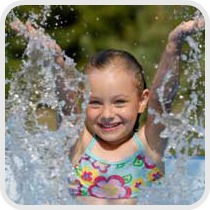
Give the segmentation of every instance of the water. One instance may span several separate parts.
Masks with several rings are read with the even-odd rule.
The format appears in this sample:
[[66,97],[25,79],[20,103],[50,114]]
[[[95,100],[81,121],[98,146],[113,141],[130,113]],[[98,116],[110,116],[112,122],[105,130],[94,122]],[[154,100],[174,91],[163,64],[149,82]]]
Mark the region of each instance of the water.
[[[46,41],[52,41],[49,36],[43,36],[44,29],[40,27],[38,30],[40,35],[35,39],[27,34],[24,27],[21,32],[28,38],[27,46],[22,61],[21,70],[14,74],[8,82],[10,89],[9,95],[6,101],[6,129],[5,152],[6,191],[11,200],[19,204],[80,204],[69,195],[67,188],[67,176],[71,176],[73,172],[68,157],[69,148],[73,145],[83,127],[85,116],[84,112],[88,98],[88,88],[85,76],[77,70],[73,59],[66,56],[66,60],[68,68],[68,80],[66,80],[66,88],[77,91],[83,101],[82,103],[74,102],[76,107],[79,104],[82,110],[82,114],[77,114],[73,112],[68,117],[63,115],[61,111],[65,104],[64,101],[59,101],[55,93],[56,87],[56,83],[54,78],[58,75],[66,79],[67,75],[62,73],[60,66],[54,62],[55,51],[45,46]],[[190,148],[199,148],[199,150],[204,150],[204,141],[205,137],[204,128],[204,109],[200,110],[201,114],[197,115],[200,104],[200,98],[204,97],[204,85],[199,80],[203,75],[200,63],[202,49],[200,45],[201,34],[195,37],[187,37],[187,42],[190,47],[189,51],[182,55],[183,62],[186,62],[185,71],[189,86],[191,90],[189,98],[185,98],[185,91],[184,87],[179,94],[179,98],[183,100],[183,108],[179,112],[169,114],[165,113],[163,116],[156,116],[156,122],[160,121],[166,125],[166,128],[161,135],[164,137],[169,137],[169,144],[166,150],[166,175],[159,186],[155,186],[151,189],[144,189],[140,195],[138,200],[138,204],[192,204],[200,199],[205,189],[204,176],[204,158],[195,157],[191,158],[187,154],[195,155],[198,153],[198,149],[191,150]],[[41,25],[46,25],[45,19],[51,14],[50,6],[44,6],[41,15]],[[38,17],[32,13],[30,17],[30,21],[37,25]],[[15,15],[11,13],[9,18],[14,19]],[[80,87],[86,87],[82,92]],[[196,12],[195,17],[200,14]],[[160,98],[162,92],[160,88]],[[175,158],[172,157],[174,153]]]

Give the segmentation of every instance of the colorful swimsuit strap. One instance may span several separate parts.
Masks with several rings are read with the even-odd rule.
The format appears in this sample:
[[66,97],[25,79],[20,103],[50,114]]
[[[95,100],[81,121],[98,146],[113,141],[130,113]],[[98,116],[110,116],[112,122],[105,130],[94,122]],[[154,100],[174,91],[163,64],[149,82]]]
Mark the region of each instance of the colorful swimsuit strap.
[[89,152],[87,153],[92,152],[93,146],[95,145],[96,141],[96,139],[94,135],[91,140],[89,145],[87,147],[85,151],[85,152]]
[[142,143],[139,138],[137,133],[134,133],[133,138],[138,147],[140,151],[143,151],[143,147],[144,148]]

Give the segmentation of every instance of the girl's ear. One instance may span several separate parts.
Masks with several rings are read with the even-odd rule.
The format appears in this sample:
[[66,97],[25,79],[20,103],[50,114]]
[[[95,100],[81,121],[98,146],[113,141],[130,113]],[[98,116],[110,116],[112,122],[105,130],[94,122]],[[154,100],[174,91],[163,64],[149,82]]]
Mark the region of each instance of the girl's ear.
[[149,90],[147,89],[145,89],[140,96],[139,105],[139,113],[143,113],[145,110],[147,106],[149,97]]

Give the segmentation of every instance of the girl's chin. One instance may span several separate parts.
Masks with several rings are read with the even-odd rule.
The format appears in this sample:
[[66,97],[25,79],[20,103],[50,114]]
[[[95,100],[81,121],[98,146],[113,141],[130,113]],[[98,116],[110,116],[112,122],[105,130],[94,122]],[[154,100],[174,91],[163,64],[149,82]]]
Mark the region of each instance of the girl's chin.
[[116,141],[120,139],[122,139],[123,136],[128,136],[125,134],[125,130],[121,130],[109,131],[105,130],[105,132],[102,128],[102,130],[100,130],[97,132],[96,133],[97,136],[101,139],[107,142],[112,142]]

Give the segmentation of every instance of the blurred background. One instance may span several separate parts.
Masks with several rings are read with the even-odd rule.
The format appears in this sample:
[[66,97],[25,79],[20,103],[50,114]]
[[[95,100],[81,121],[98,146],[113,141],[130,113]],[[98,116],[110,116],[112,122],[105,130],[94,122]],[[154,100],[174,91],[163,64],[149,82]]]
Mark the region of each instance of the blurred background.
[[[170,31],[176,27],[180,22],[195,18],[200,12],[195,7],[184,5],[132,5],[99,5],[95,6],[83,5],[54,5],[50,6],[44,5],[25,5],[14,8],[12,12],[17,17],[24,22],[28,20],[37,24],[36,27],[42,27],[46,33],[50,35],[59,44],[66,55],[74,59],[77,70],[82,71],[84,65],[90,57],[99,50],[109,48],[114,48],[126,50],[133,54],[142,65],[144,70],[148,87],[149,87],[157,69],[158,63],[167,41],[167,37]],[[6,81],[10,79],[14,73],[19,71],[24,57],[24,53],[27,43],[24,39],[16,34],[9,26],[10,16],[8,15],[5,22],[6,56],[6,67],[5,69]],[[188,57],[189,46],[186,43],[183,47],[183,58],[181,68],[181,88],[177,94],[185,97],[178,97],[174,104],[174,112],[178,112],[183,108],[183,104],[191,97],[192,90],[187,81],[189,74],[183,71],[191,67],[196,64],[190,62],[190,57]],[[199,38],[193,37],[199,44],[198,47],[201,51],[199,61],[202,74],[197,81],[197,88],[204,94],[205,80],[205,70],[204,66],[205,62],[205,36],[204,31]],[[196,115],[203,115],[205,106],[203,94],[197,94],[199,102]],[[6,82],[6,98],[8,95],[9,88],[9,83]]]
[[[81,71],[88,58],[100,49],[113,48],[123,49],[132,53],[142,65],[145,70],[146,79],[149,86],[155,72],[162,52],[166,43],[168,33],[177,25],[184,20],[192,19],[198,9],[191,6],[158,6],[138,5],[134,6],[122,5],[112,6],[108,5],[92,6],[83,6],[57,5],[48,7],[43,5],[37,6],[19,6],[13,9],[16,16],[24,22],[31,19],[35,19],[40,26],[44,28],[46,33],[50,35],[58,43],[68,56],[74,59],[77,64],[77,69]],[[6,18],[6,78],[10,78],[11,72],[18,71],[26,44],[23,38],[17,36],[8,26],[9,18]]]

